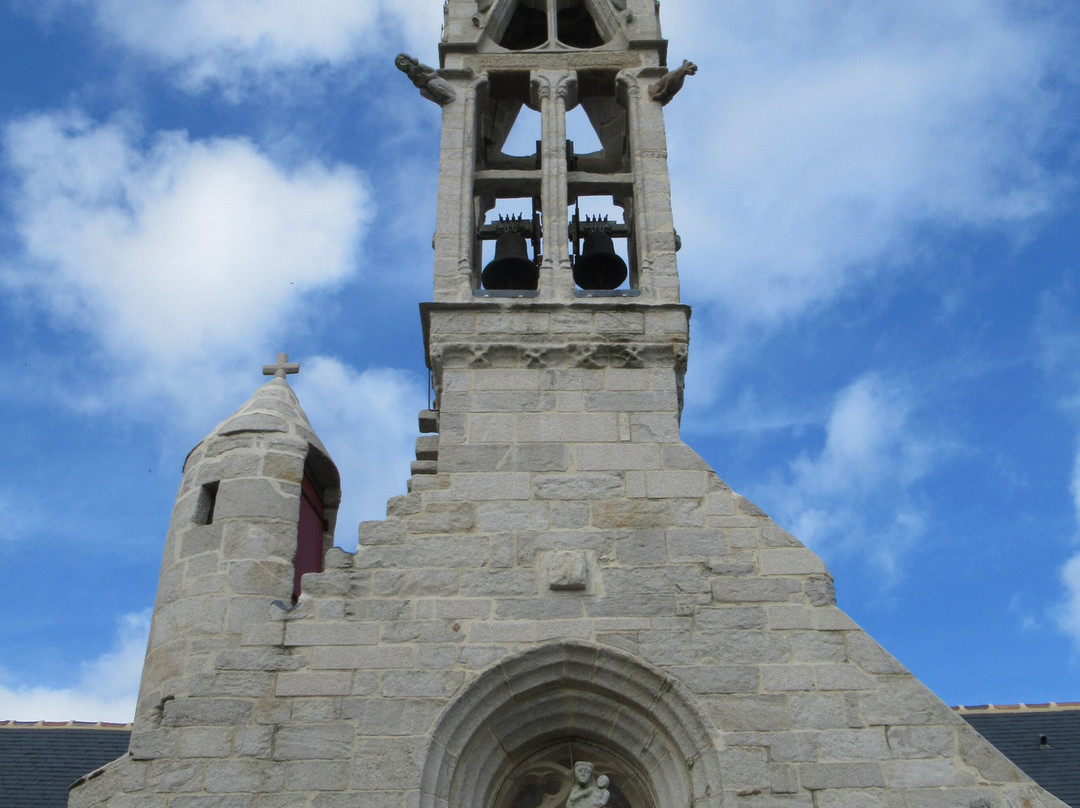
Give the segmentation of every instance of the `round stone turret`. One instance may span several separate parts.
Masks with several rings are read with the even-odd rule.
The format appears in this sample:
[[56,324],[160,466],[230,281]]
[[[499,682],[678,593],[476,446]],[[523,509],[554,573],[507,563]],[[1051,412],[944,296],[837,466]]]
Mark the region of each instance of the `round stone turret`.
[[241,652],[248,636],[282,629],[274,617],[293,607],[301,573],[322,570],[322,556],[331,545],[340,488],[338,473],[284,376],[299,369],[282,354],[277,364],[264,369],[276,377],[258,389],[249,401],[219,425],[187,457],[166,543],[132,742],[132,752],[141,757],[171,756],[176,738],[170,727],[205,723],[200,713],[222,708],[198,697],[221,692],[220,655]]

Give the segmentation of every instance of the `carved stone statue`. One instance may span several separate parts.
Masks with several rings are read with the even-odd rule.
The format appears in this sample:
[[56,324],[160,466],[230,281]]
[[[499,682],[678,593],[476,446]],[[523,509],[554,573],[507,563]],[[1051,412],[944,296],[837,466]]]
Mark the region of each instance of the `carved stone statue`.
[[422,64],[416,59],[407,54],[401,53],[395,59],[395,64],[399,70],[405,73],[415,86],[419,89],[422,96],[440,105],[444,105],[456,99],[456,93],[451,84],[439,76],[437,70],[429,66]]
[[573,783],[566,802],[566,808],[602,808],[607,805],[610,798],[610,792],[607,787],[610,781],[607,776],[594,777],[594,767],[591,762],[580,761],[574,764],[573,773]]
[[667,73],[657,82],[649,86],[648,90],[650,99],[659,102],[662,106],[667,104],[679,91],[683,85],[686,75],[694,76],[698,70],[697,66],[688,60],[684,60],[681,66],[675,70]]

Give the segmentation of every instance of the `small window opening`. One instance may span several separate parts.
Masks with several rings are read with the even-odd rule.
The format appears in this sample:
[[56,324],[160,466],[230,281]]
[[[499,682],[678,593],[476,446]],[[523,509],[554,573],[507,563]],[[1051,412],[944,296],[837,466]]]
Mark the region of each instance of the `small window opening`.
[[193,522],[199,525],[207,525],[212,524],[215,510],[217,493],[218,493],[219,481],[203,484],[200,490],[196,506]]

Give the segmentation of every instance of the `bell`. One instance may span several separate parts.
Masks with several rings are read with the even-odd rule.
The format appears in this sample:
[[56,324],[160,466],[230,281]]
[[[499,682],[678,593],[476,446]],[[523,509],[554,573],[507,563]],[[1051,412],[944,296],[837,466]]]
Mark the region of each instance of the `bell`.
[[537,290],[539,271],[534,261],[528,258],[527,242],[524,236],[514,233],[505,233],[497,237],[494,258],[484,269],[481,278],[484,289],[492,290]]
[[576,257],[573,268],[573,279],[580,288],[587,290],[612,290],[620,286],[626,278],[628,273],[626,262],[615,252],[612,238],[604,233],[590,233],[585,235],[581,254]]

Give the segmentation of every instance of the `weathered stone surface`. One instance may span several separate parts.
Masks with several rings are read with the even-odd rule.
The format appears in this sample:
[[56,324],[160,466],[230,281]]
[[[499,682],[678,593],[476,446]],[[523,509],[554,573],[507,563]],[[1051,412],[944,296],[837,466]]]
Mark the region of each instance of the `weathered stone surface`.
[[224,698],[180,698],[165,702],[162,723],[166,726],[193,727],[197,726],[232,725],[244,723],[249,719],[253,709],[251,702],[245,700]]
[[273,760],[349,759],[351,753],[354,733],[350,725],[344,722],[339,723],[306,725],[302,724],[284,726],[278,729],[275,738]]
[[550,500],[575,500],[606,499],[618,496],[623,492],[622,476],[617,473],[601,473],[562,474],[545,474],[536,476],[534,490],[536,498]]

